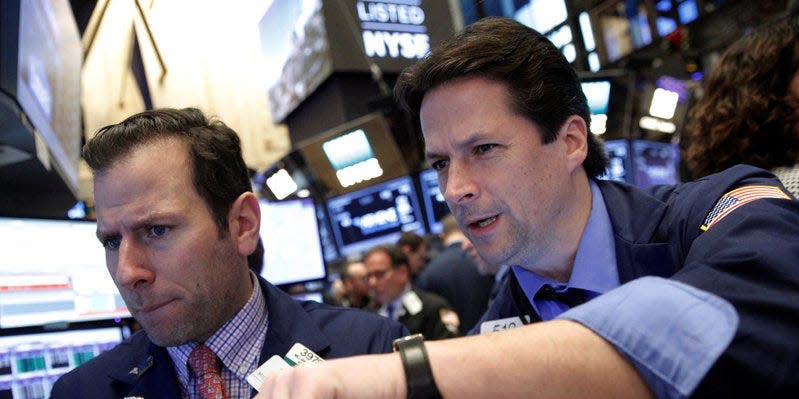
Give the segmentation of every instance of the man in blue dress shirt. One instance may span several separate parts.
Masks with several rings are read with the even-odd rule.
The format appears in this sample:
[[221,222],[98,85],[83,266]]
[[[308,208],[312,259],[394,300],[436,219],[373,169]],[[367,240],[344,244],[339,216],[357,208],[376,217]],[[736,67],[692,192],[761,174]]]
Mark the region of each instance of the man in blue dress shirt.
[[[394,92],[401,103],[419,115],[429,164],[438,171],[440,190],[465,233],[486,262],[513,266],[503,287],[474,332],[490,333],[420,346],[417,341],[407,353],[341,359],[317,368],[297,368],[266,380],[261,392],[271,399],[287,398],[286,393],[309,398],[430,397],[575,398],[797,397],[799,381],[799,204],[769,172],[742,165],[691,183],[642,190],[615,182],[598,180],[607,162],[600,142],[588,132],[589,112],[577,75],[558,49],[542,35],[516,22],[500,18],[484,18],[434,49],[428,57],[401,74]],[[365,372],[354,378],[335,372],[355,365]]]

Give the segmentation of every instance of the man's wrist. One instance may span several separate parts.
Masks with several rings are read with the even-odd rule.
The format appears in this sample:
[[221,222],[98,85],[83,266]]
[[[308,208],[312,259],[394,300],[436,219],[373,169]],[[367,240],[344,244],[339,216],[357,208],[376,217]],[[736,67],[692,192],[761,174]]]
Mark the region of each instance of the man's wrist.
[[426,399],[433,398],[437,399],[441,397],[434,380],[428,356],[425,348],[422,334],[415,334],[394,340],[393,344],[394,350],[399,352],[402,362],[404,372],[406,377],[407,395],[408,399]]

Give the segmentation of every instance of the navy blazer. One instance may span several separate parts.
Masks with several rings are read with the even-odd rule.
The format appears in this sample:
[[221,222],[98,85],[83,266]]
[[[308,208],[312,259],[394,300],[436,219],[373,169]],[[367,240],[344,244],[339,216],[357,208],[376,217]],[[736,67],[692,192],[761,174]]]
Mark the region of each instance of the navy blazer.
[[[613,226],[618,271],[621,284],[646,275],[672,278],[724,298],[736,308],[740,321],[733,341],[702,381],[691,397],[794,397],[799,390],[799,201],[765,199],[752,202],[734,211],[706,232],[701,232],[700,227],[721,196],[735,188],[753,184],[781,186],[768,171],[740,165],[690,183],[641,189],[610,181],[598,181]],[[514,278],[508,278],[494,301],[480,322],[515,316],[535,322],[538,318]],[[469,333],[479,333],[480,323]]]
[[[259,365],[274,355],[284,356],[293,344],[300,342],[314,352],[326,359],[370,353],[383,353],[392,351],[392,340],[408,334],[407,329],[398,323],[358,309],[337,308],[311,301],[299,302],[263,279],[259,278],[268,311],[269,326],[259,360]],[[121,398],[130,396],[148,398],[181,398],[181,392],[172,360],[165,348],[153,344],[144,331],[139,331],[123,343],[62,376],[53,386],[50,398]]]
[[495,279],[493,275],[481,275],[473,261],[467,252],[461,248],[461,241],[449,245],[430,262],[420,273],[415,281],[416,287],[441,296],[446,299],[460,318],[460,330],[463,335],[470,330],[481,317],[488,307],[491,292]]

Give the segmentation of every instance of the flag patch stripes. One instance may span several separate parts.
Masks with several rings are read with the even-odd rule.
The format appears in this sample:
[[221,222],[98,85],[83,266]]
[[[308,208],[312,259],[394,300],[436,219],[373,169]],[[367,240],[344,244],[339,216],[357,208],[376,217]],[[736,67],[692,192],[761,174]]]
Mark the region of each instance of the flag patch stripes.
[[706,231],[725,217],[741,206],[759,199],[770,198],[787,199],[791,199],[783,190],[775,186],[763,186],[753,185],[738,188],[729,192],[722,196],[708,215],[700,228],[702,231]]

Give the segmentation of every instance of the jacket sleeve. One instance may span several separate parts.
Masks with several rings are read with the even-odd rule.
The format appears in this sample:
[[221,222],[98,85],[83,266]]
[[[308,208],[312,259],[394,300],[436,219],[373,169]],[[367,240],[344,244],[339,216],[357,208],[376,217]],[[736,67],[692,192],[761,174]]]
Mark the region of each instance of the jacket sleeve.
[[[682,242],[687,254],[682,268],[672,278],[716,295],[731,303],[739,317],[739,325],[731,343],[706,375],[694,393],[694,397],[783,397],[799,390],[799,204],[796,200],[763,198],[753,201],[737,208],[693,239]],[[683,229],[698,229],[706,221],[707,215],[704,210],[692,209]],[[687,231],[681,236],[688,237],[695,234]]]

